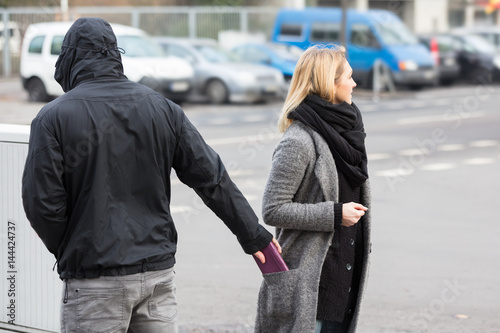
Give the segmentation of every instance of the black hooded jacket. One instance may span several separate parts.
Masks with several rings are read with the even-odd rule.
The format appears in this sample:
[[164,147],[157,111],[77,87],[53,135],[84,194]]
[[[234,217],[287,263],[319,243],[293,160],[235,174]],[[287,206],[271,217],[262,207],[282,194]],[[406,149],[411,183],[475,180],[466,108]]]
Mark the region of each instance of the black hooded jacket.
[[60,278],[92,278],[104,275],[126,275],[145,271],[165,269],[174,266],[177,234],[170,212],[171,185],[170,174],[172,167],[182,182],[194,189],[208,207],[217,214],[237,237],[245,252],[251,254],[263,248],[272,240],[272,235],[263,228],[248,203],[229,177],[220,158],[204,141],[199,133],[186,117],[181,108],[147,87],[131,82],[125,77],[115,36],[109,24],[98,18],[81,18],[74,23],[64,38],[62,51],[56,65],[55,78],[67,93],[43,107],[32,123],[28,154],[22,184],[23,202],[27,218],[50,252],[56,256]]

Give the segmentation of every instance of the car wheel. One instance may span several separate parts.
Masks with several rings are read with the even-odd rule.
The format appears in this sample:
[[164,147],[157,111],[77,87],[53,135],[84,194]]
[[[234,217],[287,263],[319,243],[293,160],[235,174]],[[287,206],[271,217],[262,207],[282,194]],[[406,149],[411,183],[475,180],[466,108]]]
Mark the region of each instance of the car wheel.
[[29,101],[32,102],[44,102],[48,101],[49,97],[46,91],[45,87],[43,83],[40,79],[36,78],[31,78],[33,79],[30,79],[27,85],[28,97]]
[[206,95],[208,96],[210,103],[215,104],[222,104],[227,102],[228,96],[228,90],[225,84],[221,81],[216,79],[217,80],[212,80],[207,84],[206,89]]

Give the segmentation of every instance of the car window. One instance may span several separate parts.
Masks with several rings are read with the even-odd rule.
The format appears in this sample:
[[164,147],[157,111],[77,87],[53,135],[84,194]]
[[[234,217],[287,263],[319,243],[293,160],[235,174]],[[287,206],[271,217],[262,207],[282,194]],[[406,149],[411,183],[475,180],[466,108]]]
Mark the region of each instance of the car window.
[[358,46],[371,47],[377,48],[380,47],[375,35],[373,33],[368,25],[362,24],[353,24],[351,30],[351,37],[350,39],[351,43]]
[[256,63],[269,62],[270,58],[266,53],[259,49],[254,47],[247,47],[243,53],[238,53],[239,56],[244,60],[250,62]]
[[340,31],[340,24],[334,23],[313,23],[312,26],[310,40],[313,41],[330,42],[334,42],[339,41]]
[[42,49],[45,37],[46,36],[36,36],[30,43],[28,51],[30,53],[36,54],[40,54],[42,53]]
[[465,36],[464,37],[464,45],[467,51],[472,52],[478,51],[488,53],[494,53],[495,51],[493,45],[486,40],[482,37],[473,35],[467,35]]
[[279,39],[291,39],[296,40],[301,38],[303,34],[303,26],[302,24],[292,23],[284,23],[280,25],[279,35]]
[[61,52],[62,45],[64,38],[64,36],[54,36],[52,40],[51,47],[51,54],[54,55],[59,55]]
[[143,36],[129,35],[121,35],[117,37],[117,41],[118,47],[119,47],[126,51],[123,55],[127,57],[161,57],[165,55],[165,54],[158,44],[149,39]]
[[207,61],[214,63],[235,62],[239,60],[235,53],[228,52],[218,48],[208,45],[196,45],[194,46]]
[[184,59],[188,61],[194,61],[195,59],[191,52],[184,47],[180,45],[172,44],[164,44],[164,49],[166,54],[169,55],[178,57]]

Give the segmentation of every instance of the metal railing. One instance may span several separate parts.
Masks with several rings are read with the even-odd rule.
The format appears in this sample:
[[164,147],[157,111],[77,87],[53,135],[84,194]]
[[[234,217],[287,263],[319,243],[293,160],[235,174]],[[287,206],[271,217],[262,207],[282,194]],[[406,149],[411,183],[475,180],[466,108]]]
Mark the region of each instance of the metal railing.
[[[148,7],[73,7],[69,9],[68,17],[71,21],[80,17],[91,16],[100,17],[110,22],[133,26],[144,30],[151,35],[158,36],[191,37],[192,38],[201,37],[217,39],[219,31],[228,30],[235,30],[245,32],[256,32],[263,33],[269,37],[278,7],[157,7],[152,6]],[[0,9],[0,20],[5,28],[9,22],[16,22],[22,36],[29,24],[54,21],[61,21],[65,16],[58,7],[17,7],[13,8]],[[8,77],[19,73],[19,58],[20,50],[9,50],[9,41],[10,37],[8,33],[4,33],[2,41],[0,75]]]

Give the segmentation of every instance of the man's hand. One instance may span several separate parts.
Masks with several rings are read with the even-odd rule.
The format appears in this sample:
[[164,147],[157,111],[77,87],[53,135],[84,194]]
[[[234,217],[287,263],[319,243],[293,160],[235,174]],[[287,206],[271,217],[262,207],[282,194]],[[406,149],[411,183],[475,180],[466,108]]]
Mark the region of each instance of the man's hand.
[[[257,252],[253,254],[253,255],[259,259],[264,265],[265,262],[265,258],[264,254],[260,251]],[[281,251],[281,247],[277,240],[273,237],[272,241],[278,250],[278,251],[281,255],[282,249]]]
[[342,223],[341,225],[346,227],[350,227],[357,223],[360,219],[365,213],[365,212],[369,209],[360,204],[352,202],[344,204],[343,203],[342,210]]

